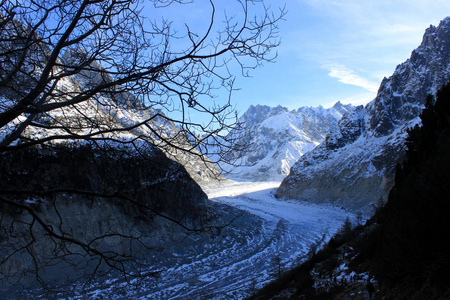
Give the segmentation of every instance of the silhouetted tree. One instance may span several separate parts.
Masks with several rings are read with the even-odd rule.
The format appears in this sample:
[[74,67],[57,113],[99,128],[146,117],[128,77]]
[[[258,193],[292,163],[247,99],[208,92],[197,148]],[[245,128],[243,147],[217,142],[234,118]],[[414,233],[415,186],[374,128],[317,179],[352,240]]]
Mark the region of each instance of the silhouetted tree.
[[[146,14],[158,13],[158,9],[178,4],[187,14],[191,1],[179,0],[168,1],[158,0],[141,1],[93,0],[76,1],[52,0],[48,1],[2,1],[0,13],[0,86],[2,93],[0,112],[0,129],[5,133],[0,140],[1,152],[57,140],[119,140],[116,134],[137,129],[146,129],[152,137],[138,136],[152,143],[199,155],[194,149],[207,150],[207,142],[213,140],[219,154],[236,145],[224,138],[228,130],[239,124],[229,98],[215,100],[215,90],[222,88],[232,93],[235,75],[229,70],[238,66],[244,75],[251,69],[275,58],[271,50],[278,45],[276,22],[285,15],[283,10],[276,16],[264,6],[262,1],[250,0],[235,0],[230,5],[238,8],[235,15],[226,14],[222,17],[217,14],[215,1],[205,1],[205,8],[210,10],[205,27],[195,32],[187,23],[184,28],[172,28],[171,20],[143,17],[143,8],[147,8]],[[128,120],[119,124],[110,122],[110,118],[125,108],[146,112],[140,120]],[[157,127],[160,123],[173,124],[178,128],[176,135],[169,135]],[[209,116],[209,122],[199,122],[190,118],[190,111]],[[194,145],[181,144],[176,141],[187,135]],[[29,135],[26,130],[46,131],[44,135]],[[111,115],[106,116],[97,106]],[[164,112],[178,112],[168,115]]]
[[450,85],[446,85],[437,94],[436,101],[432,96],[428,97],[426,107],[421,115],[422,126],[417,126],[410,130],[407,142],[407,159],[404,164],[398,167],[395,179],[395,185],[391,191],[386,205],[377,216],[380,226],[372,235],[372,241],[373,249],[366,249],[366,255],[371,256],[371,266],[378,280],[392,291],[391,296],[396,298],[400,297],[411,299],[436,299],[445,295],[449,296],[450,260],[448,254],[448,246],[445,240],[450,234],[450,224],[448,220],[450,213],[450,156],[448,155],[450,147]]
[[[176,177],[178,166],[165,162],[156,146],[167,153],[181,151],[203,158],[209,142],[215,140],[216,152],[222,154],[236,145],[224,135],[239,123],[229,98],[215,100],[217,88],[232,93],[235,67],[246,76],[247,71],[275,58],[272,51],[277,45],[277,22],[285,15],[282,9],[275,15],[261,0],[232,0],[239,9],[221,16],[215,11],[219,1],[205,1],[205,9],[210,10],[205,27],[195,31],[187,24],[181,28],[173,28],[171,20],[150,16],[144,19],[144,14],[157,14],[159,9],[178,5],[188,14],[190,0],[81,0],[49,0],[15,1],[0,1],[0,153],[2,160],[0,196],[3,250],[0,254],[0,276],[4,279],[10,275],[6,269],[10,260],[16,255],[28,255],[34,261],[34,268],[23,273],[33,273],[41,283],[45,284],[40,276],[43,261],[52,266],[57,265],[57,257],[80,269],[79,259],[90,257],[97,261],[86,269],[94,275],[104,265],[130,276],[140,276],[140,271],[129,272],[127,263],[139,263],[132,250],[135,243],[151,250],[147,236],[106,230],[93,235],[79,236],[76,231],[66,227],[60,204],[73,198],[83,202],[80,206],[92,208],[97,203],[119,203],[127,212],[145,211],[132,215],[149,220],[154,217],[163,218],[187,230],[196,229],[165,213],[155,203],[139,201],[133,197],[139,190],[146,191],[144,186],[126,187],[127,180],[118,175],[108,177],[108,172],[115,173],[129,166],[142,173],[150,172],[128,155],[130,149],[142,154],[149,168],[162,169],[158,164],[169,164],[169,172],[161,173],[155,182],[143,182],[145,186],[159,186],[156,194],[173,193],[173,199],[181,198],[182,192],[168,188],[164,183],[184,179]],[[73,164],[64,169],[65,161],[53,157],[74,148],[70,161],[82,157],[83,167],[92,161],[94,170],[105,175],[96,185],[85,178],[91,171],[73,176],[67,170],[76,170]],[[113,248],[103,248],[106,239],[129,240]],[[194,111],[210,117],[208,122],[193,121],[189,116]],[[82,154],[75,141],[93,145],[93,150]],[[49,253],[35,253],[33,246],[49,243]],[[68,144],[68,149],[52,150],[56,142]],[[127,118],[125,111],[135,111],[138,119]],[[98,158],[109,152],[110,163]],[[21,155],[35,162],[26,165]],[[48,172],[60,170],[61,178]],[[60,161],[61,166],[51,165],[54,160]],[[98,149],[107,150],[99,154]],[[117,162],[116,168],[110,162]]]

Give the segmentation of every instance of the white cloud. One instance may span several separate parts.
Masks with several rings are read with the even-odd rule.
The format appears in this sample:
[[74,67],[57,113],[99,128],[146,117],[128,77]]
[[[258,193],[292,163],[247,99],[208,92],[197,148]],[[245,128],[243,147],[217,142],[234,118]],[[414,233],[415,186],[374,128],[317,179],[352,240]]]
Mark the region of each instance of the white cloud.
[[329,70],[329,77],[337,78],[339,82],[346,84],[358,86],[363,88],[371,92],[377,92],[378,88],[378,84],[364,78],[355,73],[354,70],[350,69],[343,65],[337,64],[325,65],[325,68]]
[[[255,94],[252,99],[266,99],[268,104],[275,99],[280,102],[292,109],[305,105],[317,106],[329,102],[331,106],[338,100],[344,103],[350,102],[355,105],[364,104],[374,99],[382,78],[391,76],[397,65],[409,58],[412,50],[419,46],[426,28],[432,24],[437,26],[442,19],[450,14],[450,0],[435,0],[431,1],[417,0],[293,0],[286,1],[264,0],[273,7],[279,7],[286,2],[288,12],[285,22],[280,23],[281,44],[279,48],[277,62],[271,70],[273,75],[271,86],[279,88],[279,95],[275,96],[262,93],[260,97],[256,95],[257,89],[252,87]],[[328,83],[335,88],[325,88]],[[261,71],[271,66],[267,64]],[[282,76],[276,72],[282,72]]]
[[[336,62],[354,69],[364,69],[366,73],[378,73],[383,72],[385,76],[389,76],[395,66],[409,58],[411,51],[419,45],[426,28],[432,24],[437,26],[441,20],[450,14],[450,1],[446,0],[425,1],[419,0],[296,0],[304,6],[314,20],[318,19],[322,26],[312,28],[319,31],[308,34],[308,26],[297,26],[297,28],[304,28],[303,36],[308,38],[306,45],[308,52],[314,55],[313,60],[322,61],[325,56],[328,61]],[[296,46],[301,49],[301,45]]]

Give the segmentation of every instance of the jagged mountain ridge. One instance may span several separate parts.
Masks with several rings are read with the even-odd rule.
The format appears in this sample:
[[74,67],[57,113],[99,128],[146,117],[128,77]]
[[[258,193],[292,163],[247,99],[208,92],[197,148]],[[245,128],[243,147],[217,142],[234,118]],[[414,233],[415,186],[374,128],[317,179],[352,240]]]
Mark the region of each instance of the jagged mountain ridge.
[[220,165],[223,169],[227,171],[229,176],[240,179],[261,181],[268,180],[280,180],[288,174],[291,166],[305,153],[313,149],[324,139],[325,135],[331,128],[335,127],[344,114],[352,111],[355,107],[337,102],[333,107],[325,109],[321,106],[317,107],[304,107],[290,111],[283,106],[272,107],[260,105],[252,106],[238,119],[245,125],[246,134],[235,142],[247,146],[244,152],[234,152],[230,153],[237,159],[235,163],[240,166]]
[[291,169],[289,176],[285,178],[277,192],[277,197],[298,199],[321,203],[330,203],[352,209],[370,211],[372,205],[381,199],[385,200],[390,189],[393,185],[395,166],[404,159],[405,148],[404,143],[408,128],[420,123],[419,114],[423,110],[427,94],[434,94],[444,84],[450,80],[450,18],[445,18],[438,27],[431,26],[426,30],[421,45],[413,51],[409,59],[398,66],[391,77],[383,79],[376,98],[364,107],[358,107],[355,112],[347,115],[339,122],[339,126],[328,135],[324,142],[312,151],[303,156]]
[[[121,133],[119,138],[125,138],[131,140],[138,138],[145,141],[149,141],[165,153],[166,156],[184,166],[193,179],[200,182],[215,179],[219,176],[219,172],[215,165],[212,163],[198,151],[192,148],[187,136],[173,122],[166,118],[164,112],[158,109],[154,109],[150,107],[143,108],[133,94],[128,92],[123,92],[114,96],[114,99],[105,99],[99,103],[97,101],[91,104],[98,109],[103,110],[120,126],[125,127],[129,127],[135,124],[143,122],[155,116],[152,120],[147,123],[151,126],[140,126],[127,133]],[[98,73],[85,71],[76,75],[75,78],[81,85],[99,84],[105,77],[98,77]],[[69,52],[64,55],[63,59],[70,60],[77,57],[77,53]],[[101,70],[101,66],[94,62],[93,69]],[[190,151],[183,151],[179,149],[187,149]],[[168,144],[164,139],[171,141]]]

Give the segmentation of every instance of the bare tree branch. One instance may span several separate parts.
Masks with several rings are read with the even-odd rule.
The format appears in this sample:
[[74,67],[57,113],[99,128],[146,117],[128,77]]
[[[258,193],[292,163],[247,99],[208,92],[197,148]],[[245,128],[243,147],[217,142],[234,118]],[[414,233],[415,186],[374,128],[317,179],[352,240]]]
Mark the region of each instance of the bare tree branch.
[[[177,25],[163,17],[164,10],[179,6],[187,11],[194,3],[188,0],[0,0],[0,209],[0,279],[16,285],[31,273],[40,284],[46,287],[53,269],[66,264],[89,276],[113,270],[120,271],[126,279],[144,275],[146,263],[142,252],[154,250],[150,229],[154,218],[159,218],[186,232],[216,232],[226,225],[206,224],[209,212],[195,210],[196,205],[207,208],[205,203],[189,203],[207,199],[198,186],[193,187],[185,170],[165,158],[188,161],[195,158],[214,174],[214,162],[223,161],[233,163],[233,157],[226,153],[246,146],[235,143],[244,132],[231,101],[237,72],[248,77],[248,71],[276,58],[274,50],[279,43],[277,23],[286,15],[284,9],[274,13],[259,0],[241,0],[227,1],[227,5],[238,7],[232,14],[220,12],[221,1],[205,0],[204,7],[210,14],[200,30],[193,24]],[[108,211],[112,229],[102,225],[98,232],[86,232],[80,229],[94,221],[82,219],[83,214],[94,218],[104,210]],[[130,173],[133,167],[134,181],[117,172],[123,169]],[[195,199],[179,188],[191,188],[198,194]],[[191,113],[202,114],[204,119],[192,119]],[[168,206],[183,207],[183,214]],[[227,93],[224,98],[219,98],[221,89]]]
[[[187,24],[184,35],[188,42],[175,52],[170,45],[172,41],[184,38],[175,33],[168,22],[158,24],[154,21],[145,20],[140,14],[139,1],[96,1],[68,2],[58,0],[43,3],[36,1],[14,5],[8,0],[2,8],[2,22],[0,46],[0,57],[10,59],[2,64],[3,69],[1,78],[4,91],[12,94],[0,111],[0,128],[13,123],[13,133],[0,141],[2,151],[8,150],[11,145],[30,138],[30,133],[37,124],[36,118],[51,115],[59,109],[72,110],[79,104],[97,98],[106,97],[117,101],[106,104],[125,108],[131,106],[149,110],[182,111],[178,118],[169,118],[179,124],[179,129],[187,136],[192,136],[196,133],[203,135],[222,136],[237,123],[229,99],[219,106],[210,106],[208,99],[215,99],[213,92],[221,86],[231,91],[234,79],[226,67],[234,61],[244,70],[259,66],[264,61],[271,61],[276,57],[270,53],[278,44],[276,22],[282,18],[285,12],[281,10],[278,16],[271,14],[264,8],[265,15],[259,20],[255,17],[251,19],[249,4],[260,1],[237,1],[242,10],[242,21],[225,16],[226,27],[214,33],[216,14],[214,1],[209,1],[211,9],[209,25],[203,34],[194,33]],[[191,121],[187,113],[189,109],[209,115],[212,121],[207,126]],[[175,3],[189,4],[184,1],[153,1],[154,6],[169,6]],[[30,88],[17,87],[17,82],[30,81]],[[66,91],[68,82],[73,85],[81,84],[78,89]],[[116,97],[129,99],[128,103],[118,103]],[[11,61],[11,56],[19,56],[18,60]],[[54,24],[55,17],[60,17],[59,23]],[[37,65],[34,57],[42,57]],[[51,138],[35,143],[48,142]],[[84,134],[80,138],[91,136]]]

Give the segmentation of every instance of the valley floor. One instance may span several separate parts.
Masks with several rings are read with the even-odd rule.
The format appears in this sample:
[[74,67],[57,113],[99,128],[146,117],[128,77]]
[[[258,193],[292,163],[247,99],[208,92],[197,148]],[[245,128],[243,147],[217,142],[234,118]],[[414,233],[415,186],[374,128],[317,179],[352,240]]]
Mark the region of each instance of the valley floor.
[[281,182],[238,182],[227,180],[207,184],[203,187],[219,213],[219,217],[225,221],[237,217],[232,224],[224,228],[219,236],[190,236],[182,241],[174,242],[161,253],[155,253],[153,258],[155,271],[159,271],[159,276],[147,278],[136,288],[112,277],[109,281],[85,287],[73,287],[69,296],[67,292],[58,296],[74,299],[95,298],[124,299],[241,299],[248,296],[268,282],[276,278],[279,273],[300,263],[306,256],[311,247],[328,241],[333,234],[339,230],[347,216],[355,217],[350,213],[335,207],[316,205],[294,201],[279,201],[272,194]]

